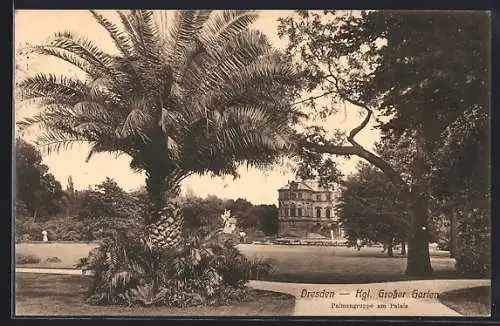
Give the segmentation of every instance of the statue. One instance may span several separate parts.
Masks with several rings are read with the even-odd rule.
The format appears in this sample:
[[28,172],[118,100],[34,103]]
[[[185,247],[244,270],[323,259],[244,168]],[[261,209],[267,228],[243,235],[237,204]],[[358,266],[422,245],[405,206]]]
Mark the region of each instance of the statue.
[[48,234],[46,230],[43,230],[42,233],[42,241],[44,242],[48,242]]
[[231,217],[231,213],[230,210],[225,210],[221,217],[224,223],[223,232],[223,233],[230,234],[234,233],[234,232],[236,229],[236,219],[235,217]]

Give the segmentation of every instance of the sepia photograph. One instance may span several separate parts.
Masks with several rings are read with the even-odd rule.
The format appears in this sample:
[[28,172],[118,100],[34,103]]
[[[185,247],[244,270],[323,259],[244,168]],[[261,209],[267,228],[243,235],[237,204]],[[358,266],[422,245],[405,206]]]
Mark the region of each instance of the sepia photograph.
[[491,212],[490,205],[491,15],[490,11],[344,10],[14,10],[13,216],[12,317],[122,317],[230,316],[253,317],[278,316],[491,317]]

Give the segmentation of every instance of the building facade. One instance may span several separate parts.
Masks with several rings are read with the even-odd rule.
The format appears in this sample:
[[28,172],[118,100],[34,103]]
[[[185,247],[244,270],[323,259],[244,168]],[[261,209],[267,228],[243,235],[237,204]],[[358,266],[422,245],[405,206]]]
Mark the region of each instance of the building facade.
[[333,236],[334,239],[342,239],[344,235],[342,228],[335,213],[335,205],[337,204],[339,193],[338,189],[326,189],[319,186],[317,182],[293,181],[278,189],[278,199],[279,237],[305,237],[311,233],[320,234],[329,238]]

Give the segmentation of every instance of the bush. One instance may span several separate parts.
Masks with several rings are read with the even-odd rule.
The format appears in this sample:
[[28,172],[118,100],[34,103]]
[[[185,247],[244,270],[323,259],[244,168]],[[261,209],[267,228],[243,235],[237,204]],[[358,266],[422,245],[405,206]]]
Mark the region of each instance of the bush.
[[439,238],[437,242],[437,249],[444,251],[450,251],[451,247],[451,240],[447,238]]
[[155,252],[139,239],[139,235],[127,236],[122,233],[105,241],[94,255],[80,261],[78,267],[94,270],[94,277],[89,290],[88,303],[96,304],[141,305],[145,306],[160,305],[180,307],[199,305],[219,305],[234,301],[244,300],[247,295],[246,284],[253,270],[257,270],[257,262],[253,264],[246,259],[230,241],[223,243],[209,243],[196,234],[186,237],[184,245],[172,250]]
[[16,264],[22,265],[23,264],[35,264],[40,263],[41,259],[38,257],[32,254],[28,254],[16,253],[15,257],[16,261]]
[[34,222],[30,219],[16,221],[16,238],[22,241],[31,240],[42,241],[42,231],[45,230],[48,232],[48,237],[49,241],[53,241],[57,240],[64,241],[93,241],[110,237],[116,232],[129,231],[133,233],[139,232],[142,227],[142,222],[138,219],[112,218],[114,217],[84,220],[80,220],[70,217],[56,218],[43,222]]
[[258,280],[263,280],[268,278],[274,271],[274,260],[267,258],[257,257],[249,261],[249,279]]
[[62,261],[57,257],[50,257],[46,259],[46,262],[53,263],[57,263]]
[[490,236],[489,215],[477,211],[463,218],[460,224],[457,240],[457,249],[455,255],[457,271],[462,275],[468,277],[486,277],[490,276],[490,268],[491,264],[490,257]]

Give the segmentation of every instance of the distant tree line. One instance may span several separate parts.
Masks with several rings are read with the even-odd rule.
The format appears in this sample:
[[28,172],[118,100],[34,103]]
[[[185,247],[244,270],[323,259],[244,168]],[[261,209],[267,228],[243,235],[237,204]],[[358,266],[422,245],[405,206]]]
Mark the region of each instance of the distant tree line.
[[[133,232],[135,228],[142,227],[141,222],[148,207],[146,187],[128,192],[121,188],[116,181],[108,177],[92,189],[76,190],[71,176],[68,177],[66,190],[48,171],[48,167],[42,163],[42,157],[36,147],[19,138],[16,141],[16,237],[25,239],[38,240],[41,236],[41,231],[45,229],[49,232],[49,240],[94,240],[104,237],[114,230]],[[239,229],[246,232],[250,237],[276,234],[278,229],[277,207],[273,205],[255,205],[244,199],[221,199],[213,195],[203,198],[188,195],[179,198],[183,212],[186,217],[184,223],[187,232],[200,229],[208,232],[222,226],[220,216],[228,208],[237,219]]]

